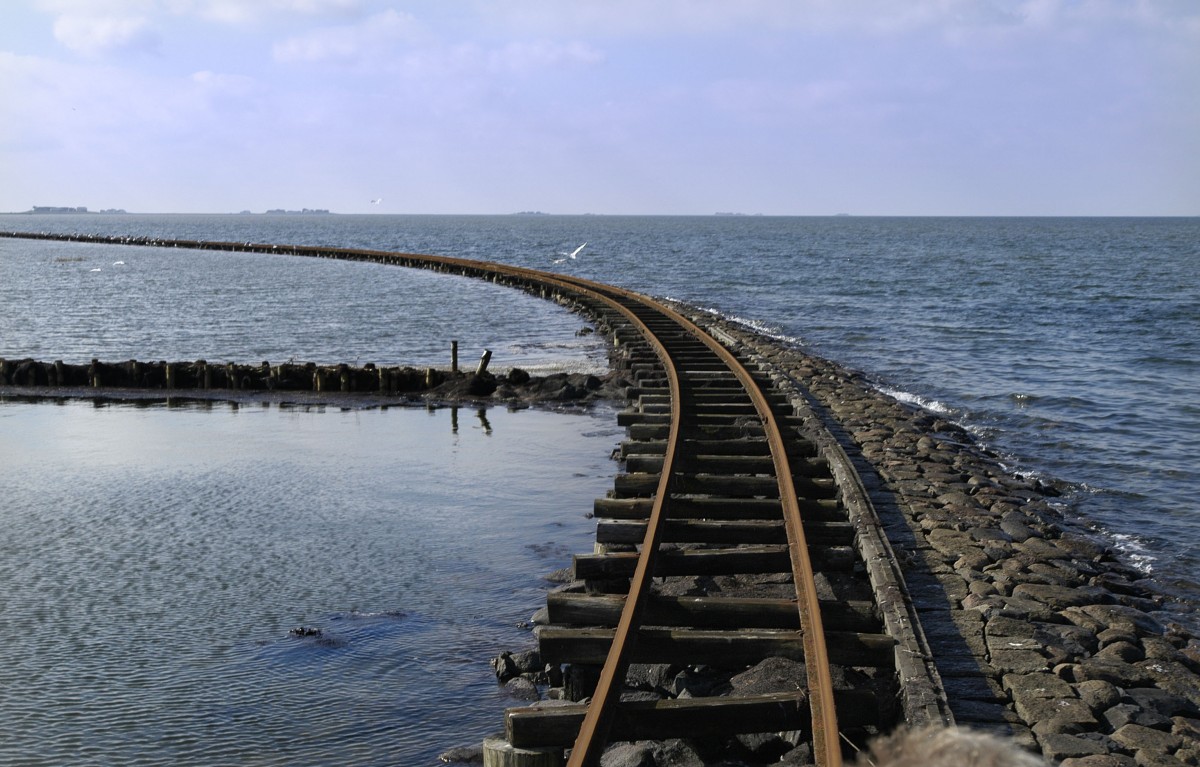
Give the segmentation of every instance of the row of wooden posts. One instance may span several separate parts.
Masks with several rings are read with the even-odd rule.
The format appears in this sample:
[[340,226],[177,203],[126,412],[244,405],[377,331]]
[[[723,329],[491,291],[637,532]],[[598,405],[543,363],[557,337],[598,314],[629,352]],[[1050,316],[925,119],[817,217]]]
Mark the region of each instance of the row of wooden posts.
[[[95,359],[85,365],[67,364],[60,360],[48,363],[28,358],[18,360],[0,359],[0,386],[181,389],[280,390],[288,391],[401,393],[432,389],[459,374],[458,341],[453,341],[451,347],[451,368],[449,374],[436,368],[380,367],[370,362],[360,367],[344,364],[322,366],[312,363],[298,364],[294,363],[245,365],[235,363],[211,364],[202,359],[191,362],[141,361],[105,362]],[[475,372],[479,376],[486,372],[492,356],[491,350],[484,350]]]

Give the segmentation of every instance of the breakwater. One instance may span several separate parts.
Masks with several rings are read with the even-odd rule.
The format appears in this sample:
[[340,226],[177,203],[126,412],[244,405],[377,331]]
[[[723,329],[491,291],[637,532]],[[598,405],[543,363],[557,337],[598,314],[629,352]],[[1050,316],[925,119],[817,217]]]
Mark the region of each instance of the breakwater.
[[272,365],[268,360],[256,365],[228,363],[210,363],[205,360],[182,362],[128,360],[119,362],[93,360],[87,364],[69,364],[59,360],[48,362],[27,358],[19,360],[0,359],[0,386],[45,387],[129,388],[163,390],[194,390],[352,392],[377,392],[387,394],[429,391],[460,375],[433,368],[418,369],[411,367],[377,367],[371,363],[361,366],[345,364],[328,365],[285,363]]

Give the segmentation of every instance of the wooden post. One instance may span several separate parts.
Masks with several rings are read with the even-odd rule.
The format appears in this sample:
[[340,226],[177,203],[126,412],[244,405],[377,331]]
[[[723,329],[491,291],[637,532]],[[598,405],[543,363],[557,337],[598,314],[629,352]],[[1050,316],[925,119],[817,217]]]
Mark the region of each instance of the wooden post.
[[89,384],[94,388],[101,388],[101,377],[99,373],[99,360],[93,357],[88,372]]
[[196,363],[198,382],[198,386],[206,390],[211,388],[211,375],[206,360],[198,360]]
[[483,740],[483,767],[561,767],[564,763],[562,747],[536,748],[516,748],[502,738],[493,737]]
[[351,383],[352,383],[350,370],[347,364],[343,363],[338,366],[339,373],[340,391],[344,393],[350,392],[352,388]]
[[485,349],[481,357],[476,373],[476,375],[481,375],[486,372],[489,363],[492,355],[491,351]]
[[455,374],[459,372],[458,347],[458,340],[452,340],[451,345],[451,372]]
[[228,384],[228,388],[235,390],[239,389],[236,366],[234,362],[229,362],[226,367],[227,371]]
[[165,386],[167,389],[171,389],[175,388],[175,375],[174,364],[169,362],[164,363],[165,373]]
[[55,377],[56,386],[62,386],[66,385],[66,377],[63,362],[60,360],[56,360],[53,364],[53,368]]

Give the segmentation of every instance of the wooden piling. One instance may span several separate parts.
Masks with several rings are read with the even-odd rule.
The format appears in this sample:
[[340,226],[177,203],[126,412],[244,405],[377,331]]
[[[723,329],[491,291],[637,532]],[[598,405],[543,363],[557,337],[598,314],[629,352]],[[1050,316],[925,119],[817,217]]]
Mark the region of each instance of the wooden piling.
[[492,354],[491,350],[487,350],[485,349],[481,357],[476,373],[477,376],[485,373],[488,367]]
[[458,340],[452,340],[451,345],[451,372],[457,374],[459,370],[458,347]]
[[562,747],[536,748],[518,748],[511,745],[507,740],[497,737],[484,739],[483,746],[483,767],[561,767],[564,763],[564,754]]

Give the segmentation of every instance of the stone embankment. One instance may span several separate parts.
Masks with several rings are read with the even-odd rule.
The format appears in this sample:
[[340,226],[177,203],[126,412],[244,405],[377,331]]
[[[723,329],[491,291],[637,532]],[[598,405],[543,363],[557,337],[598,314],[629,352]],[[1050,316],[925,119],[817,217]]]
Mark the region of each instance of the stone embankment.
[[812,394],[813,404],[857,464],[903,567],[958,724],[1004,735],[1067,767],[1162,767],[1200,764],[1200,641],[1173,618],[1159,589],[1102,543],[1065,518],[1053,487],[1011,474],[960,427],[880,393],[862,376],[707,315],[692,313],[701,324],[719,326],[724,335],[786,377],[799,381]]

